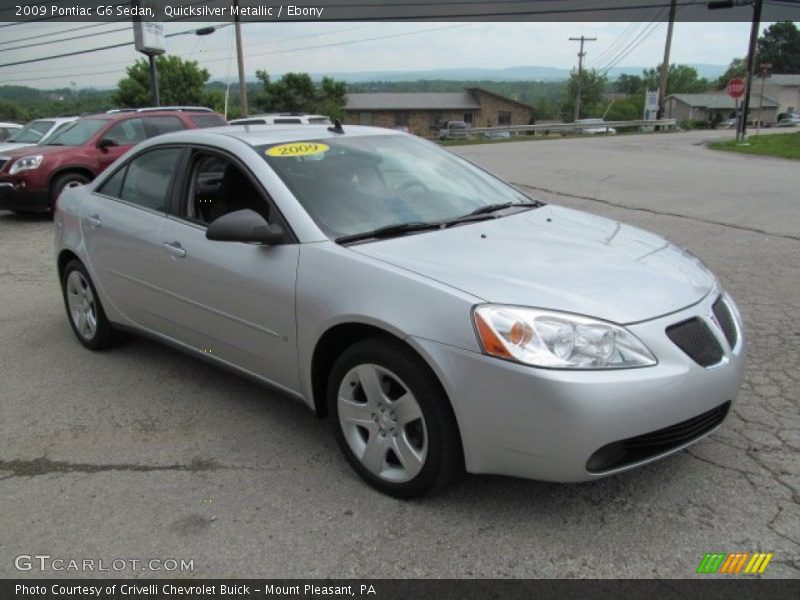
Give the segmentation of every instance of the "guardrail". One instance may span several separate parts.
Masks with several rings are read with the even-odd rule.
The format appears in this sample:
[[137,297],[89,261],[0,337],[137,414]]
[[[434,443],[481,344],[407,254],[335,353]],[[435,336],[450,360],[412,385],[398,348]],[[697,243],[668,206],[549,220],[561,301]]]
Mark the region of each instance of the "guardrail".
[[533,132],[553,132],[576,131],[588,129],[596,129],[642,127],[652,128],[657,127],[668,128],[677,126],[677,119],[662,119],[656,120],[610,121],[599,123],[554,123],[534,125],[517,125],[486,127],[479,127],[464,129],[441,129],[440,133],[447,131],[448,136],[459,137],[492,132],[508,132],[514,134]]

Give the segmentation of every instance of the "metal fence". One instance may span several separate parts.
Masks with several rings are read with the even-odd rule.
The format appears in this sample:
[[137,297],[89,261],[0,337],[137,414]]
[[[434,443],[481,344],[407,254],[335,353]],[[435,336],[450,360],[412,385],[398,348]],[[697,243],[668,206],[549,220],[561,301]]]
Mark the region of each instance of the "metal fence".
[[486,127],[479,127],[464,129],[440,129],[440,137],[446,134],[449,137],[464,137],[476,134],[486,134],[507,132],[511,135],[515,135],[540,132],[574,132],[586,130],[603,130],[629,128],[640,128],[644,131],[652,131],[657,127],[668,129],[677,126],[677,119],[662,119],[656,120],[611,121],[599,123],[552,123],[533,125],[517,125]]

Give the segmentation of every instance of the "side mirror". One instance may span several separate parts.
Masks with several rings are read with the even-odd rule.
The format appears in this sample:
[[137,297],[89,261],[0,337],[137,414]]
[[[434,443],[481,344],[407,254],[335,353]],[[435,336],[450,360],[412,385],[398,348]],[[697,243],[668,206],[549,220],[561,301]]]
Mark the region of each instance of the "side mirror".
[[102,138],[97,144],[98,148],[103,151],[107,151],[107,148],[119,145],[113,139],[107,138]]
[[212,222],[208,227],[206,233],[206,238],[213,241],[228,241],[274,245],[283,244],[286,240],[286,234],[278,224],[269,224],[262,215],[250,209],[243,209],[223,215]]

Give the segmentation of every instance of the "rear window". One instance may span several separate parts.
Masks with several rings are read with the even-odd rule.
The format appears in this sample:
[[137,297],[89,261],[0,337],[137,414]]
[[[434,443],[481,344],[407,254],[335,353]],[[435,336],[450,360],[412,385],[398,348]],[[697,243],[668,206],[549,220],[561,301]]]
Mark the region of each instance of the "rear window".
[[222,126],[226,126],[227,122],[220,116],[215,114],[204,114],[202,115],[192,115],[190,118],[193,124],[199,128],[204,128]]
[[149,117],[145,118],[145,130],[147,138],[171,132],[183,130],[185,128],[182,122],[179,118],[172,116],[159,116],[157,117]]

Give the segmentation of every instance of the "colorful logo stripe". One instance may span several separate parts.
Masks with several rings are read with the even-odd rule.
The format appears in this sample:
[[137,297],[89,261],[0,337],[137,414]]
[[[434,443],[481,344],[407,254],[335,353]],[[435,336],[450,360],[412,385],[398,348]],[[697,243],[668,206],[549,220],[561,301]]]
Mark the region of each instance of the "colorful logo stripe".
[[738,553],[706,553],[696,571],[697,573],[708,574],[718,573],[727,574],[760,574],[764,572],[767,566],[775,553],[756,553],[740,552]]

